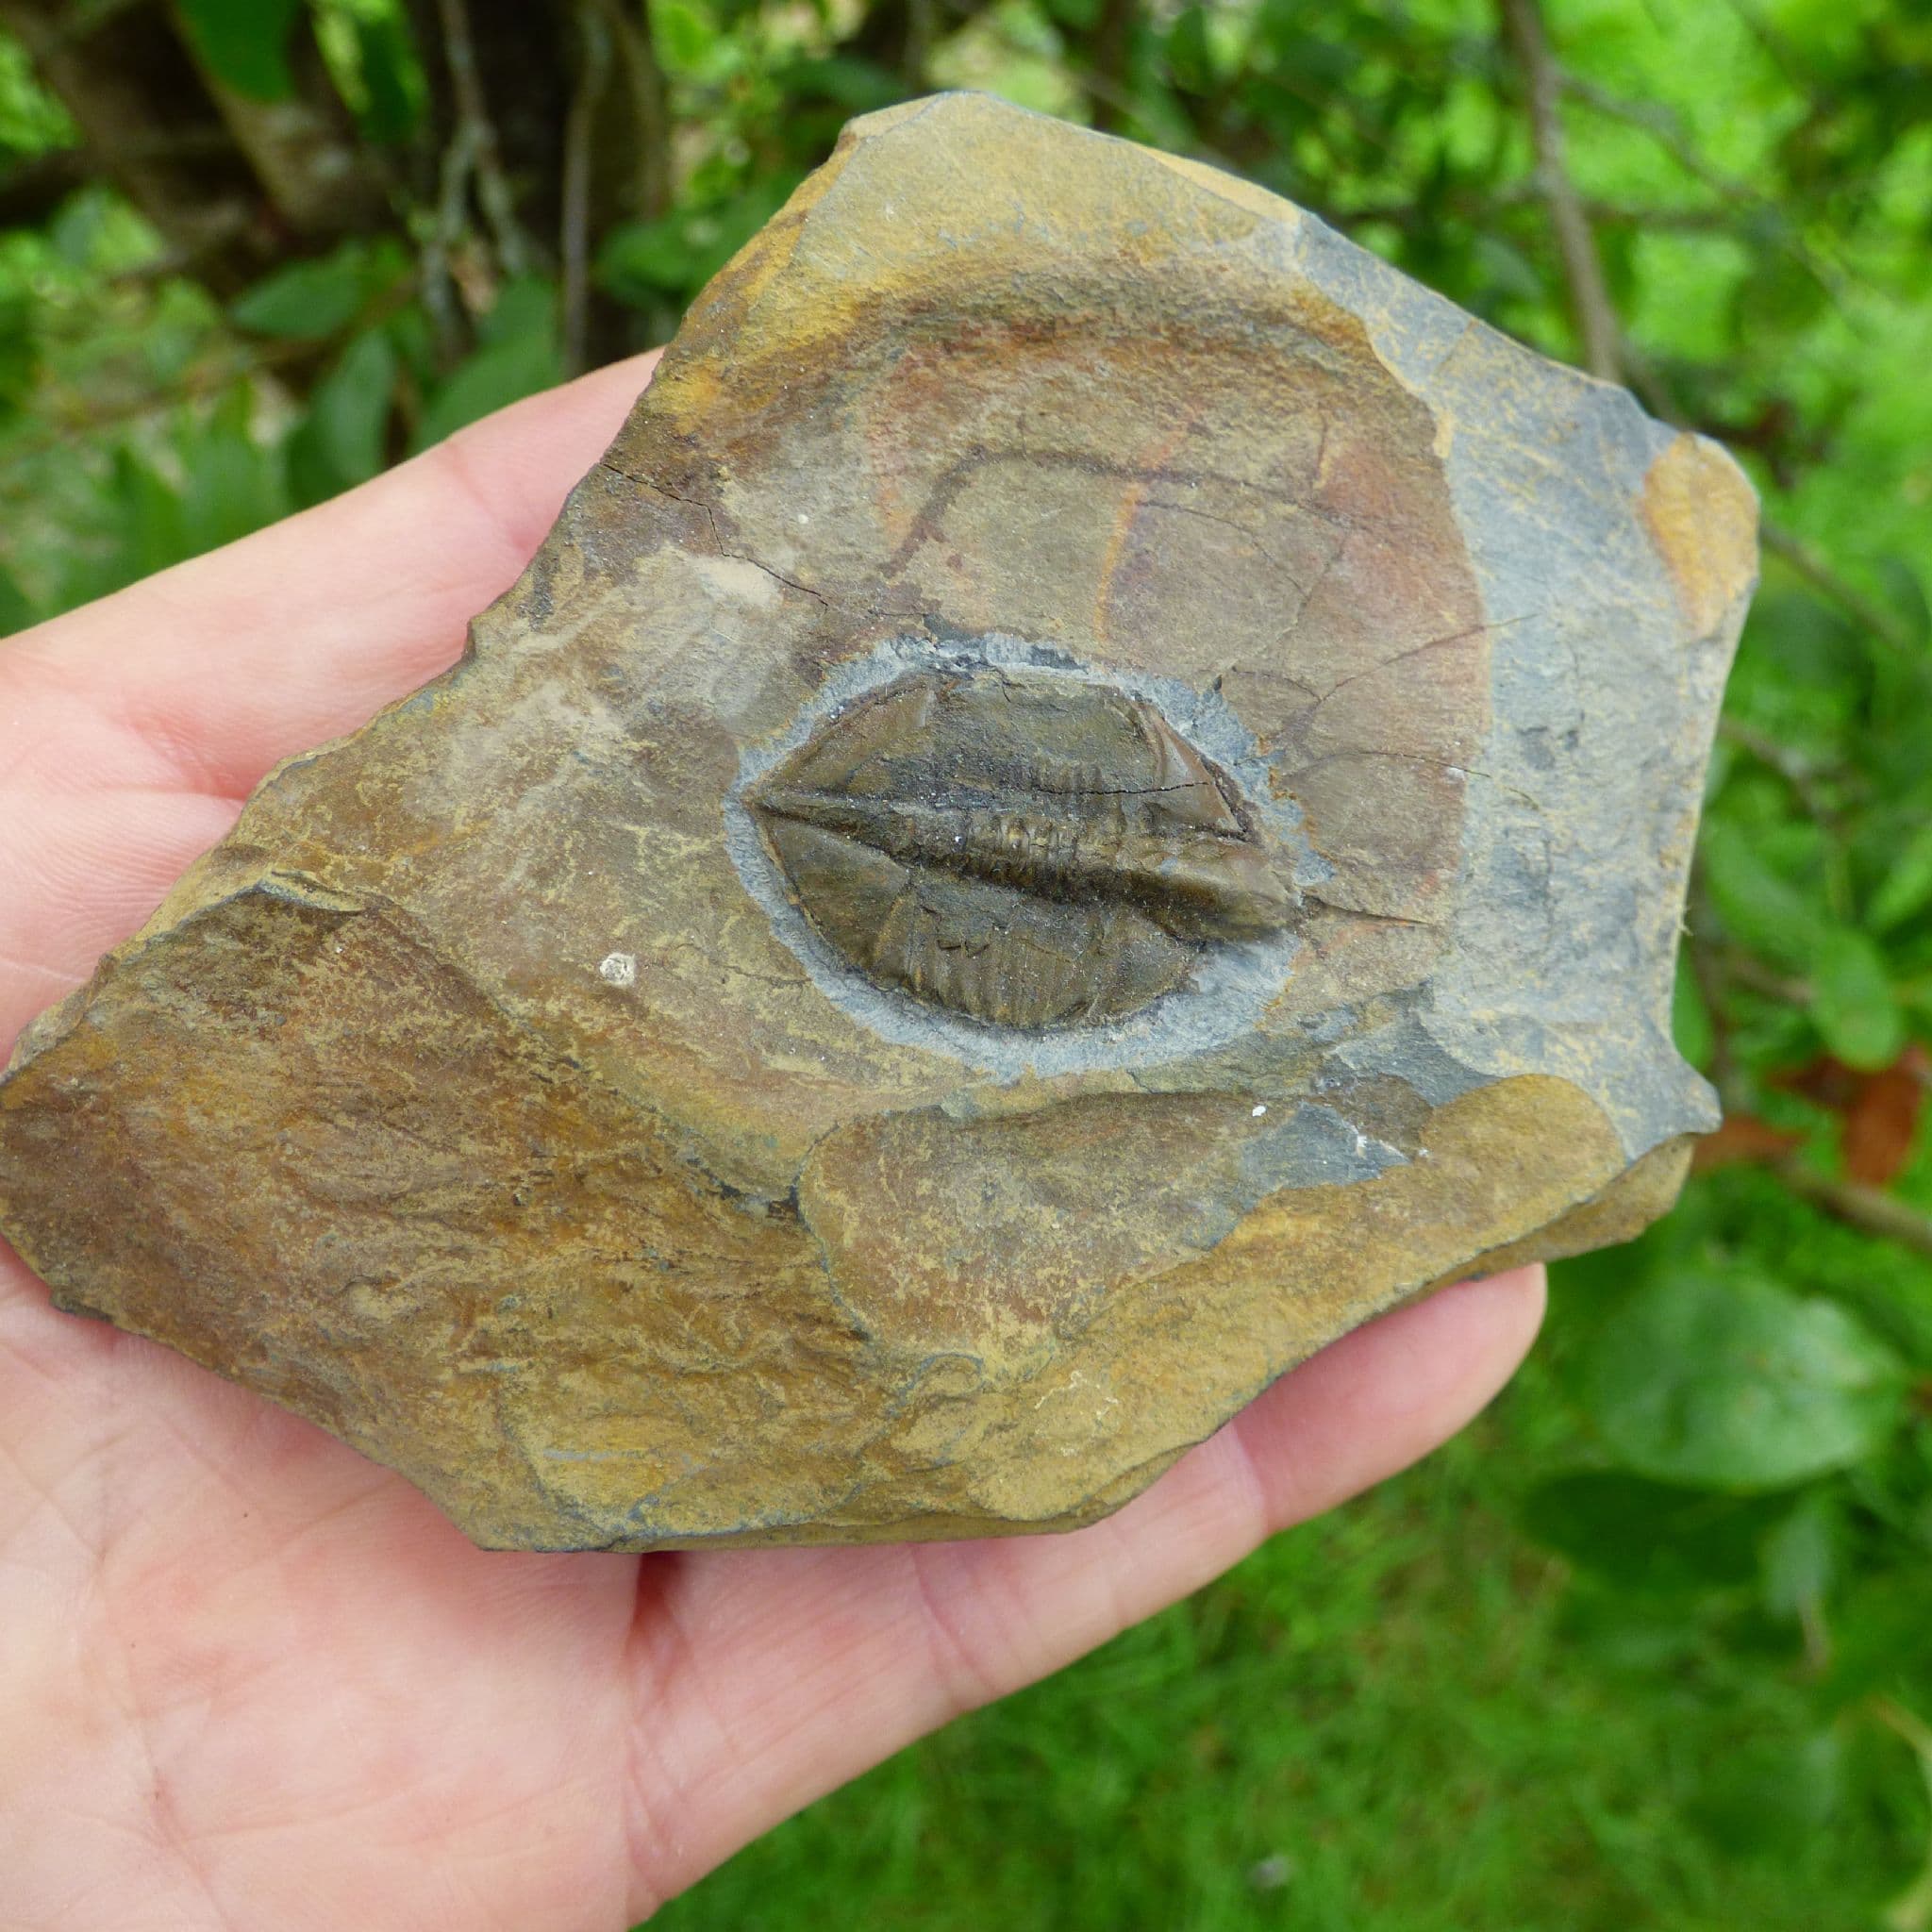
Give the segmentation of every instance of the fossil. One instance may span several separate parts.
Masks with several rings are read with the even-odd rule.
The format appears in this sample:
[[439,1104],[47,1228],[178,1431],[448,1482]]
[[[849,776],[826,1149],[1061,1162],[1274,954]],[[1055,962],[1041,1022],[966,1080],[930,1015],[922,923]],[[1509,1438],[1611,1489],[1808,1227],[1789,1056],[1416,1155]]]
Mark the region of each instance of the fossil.
[[1262,938],[1289,924],[1292,902],[1229,777],[1191,746],[1148,701],[1065,675],[982,668],[917,674],[851,704],[753,790],[748,800],[803,911],[830,944],[875,981],[986,1022],[1031,1029],[1101,1023],[1131,1012],[1181,982],[1203,945]]
[[620,1549],[942,1538],[1073,1527],[1116,1507],[1287,1369],[1358,1324],[1444,1281],[1629,1237],[1669,1206],[1715,1100],[1671,1043],[1672,982],[1699,798],[1722,684],[1756,571],[1751,490],[1714,444],[1647,419],[1624,391],[1539,358],[1255,185],[978,96],[951,95],[871,115],[697,300],[644,394],[518,582],[476,619],[462,663],[347,738],[280,764],[145,927],[25,1034],[0,1081],[0,1227],[67,1307],[160,1340],[397,1468],[491,1546]]

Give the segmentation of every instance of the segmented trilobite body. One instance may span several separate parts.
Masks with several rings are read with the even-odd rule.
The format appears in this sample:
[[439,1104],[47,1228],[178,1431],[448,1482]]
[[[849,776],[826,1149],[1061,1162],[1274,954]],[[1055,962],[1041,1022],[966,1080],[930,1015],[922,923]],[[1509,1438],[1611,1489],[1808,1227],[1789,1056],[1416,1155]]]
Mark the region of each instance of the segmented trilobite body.
[[1053,892],[1077,889],[1090,875],[1096,884],[1121,866],[1126,833],[1124,814],[1114,813],[1110,824],[1058,818],[1042,811],[923,800],[891,800],[820,792],[768,792],[759,801],[763,812],[807,820],[869,842],[905,863],[999,880],[1020,888]]
[[1123,798],[1134,795],[1121,791],[1117,774],[1112,777],[1097,763],[1077,764],[1042,758],[1016,758],[1006,759],[988,759],[979,774],[984,781],[1016,792],[1035,792],[1056,798]]
[[1292,898],[1238,806],[1231,785],[1146,702],[1084,679],[992,670],[911,675],[840,713],[748,795],[765,838],[806,917],[840,953],[879,983],[982,1020],[1023,1028],[1091,1024],[1125,1014],[1179,983],[1203,944],[1256,939],[1287,924]]

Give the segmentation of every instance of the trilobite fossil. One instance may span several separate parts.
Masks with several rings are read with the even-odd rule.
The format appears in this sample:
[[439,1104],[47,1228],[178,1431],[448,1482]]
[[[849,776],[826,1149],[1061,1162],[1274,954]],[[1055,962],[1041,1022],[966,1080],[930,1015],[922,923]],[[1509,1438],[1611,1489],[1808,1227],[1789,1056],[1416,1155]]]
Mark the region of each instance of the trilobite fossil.
[[1062,674],[983,668],[913,674],[850,704],[750,791],[746,799],[796,902],[820,936],[876,983],[986,1023],[1036,1029],[1099,1024],[1128,1014],[1180,984],[1204,947],[1265,938],[1290,923],[1294,895],[1229,777],[1181,736],[1147,700]]

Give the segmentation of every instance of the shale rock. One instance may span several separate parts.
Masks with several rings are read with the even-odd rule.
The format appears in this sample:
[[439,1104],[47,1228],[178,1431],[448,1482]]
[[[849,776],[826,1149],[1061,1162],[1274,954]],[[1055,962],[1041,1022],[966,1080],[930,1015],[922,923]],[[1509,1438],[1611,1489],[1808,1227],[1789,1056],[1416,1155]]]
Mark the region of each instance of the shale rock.
[[701,296],[649,391],[458,667],[343,741],[283,765],[138,936],[21,1041],[0,1093],[0,1224],[66,1307],[151,1335],[314,1420],[415,1481],[479,1541],[544,1548],[874,1540],[1063,1528],[1112,1509],[1292,1364],[1376,1311],[1472,1271],[1627,1238],[1667,1206],[1714,1104],[1667,1028],[1677,926],[1708,736],[1755,566],[1750,491],[1720,451],[1648,421],[1625,394],[1528,354],[1262,191],[1202,168],[966,95],[872,115]]

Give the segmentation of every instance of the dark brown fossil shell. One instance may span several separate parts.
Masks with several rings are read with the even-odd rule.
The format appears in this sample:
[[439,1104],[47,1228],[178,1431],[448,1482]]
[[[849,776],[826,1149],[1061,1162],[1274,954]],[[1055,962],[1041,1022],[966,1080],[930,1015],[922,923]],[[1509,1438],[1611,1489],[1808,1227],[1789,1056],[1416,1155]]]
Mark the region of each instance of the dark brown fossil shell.
[[1293,901],[1228,779],[1144,700],[1068,675],[984,668],[915,674],[853,703],[768,774],[747,800],[797,903],[820,935],[875,982],[982,1021],[1026,1029],[1098,1024],[1125,1015],[1176,986],[1205,945],[1261,938],[1288,924]]

